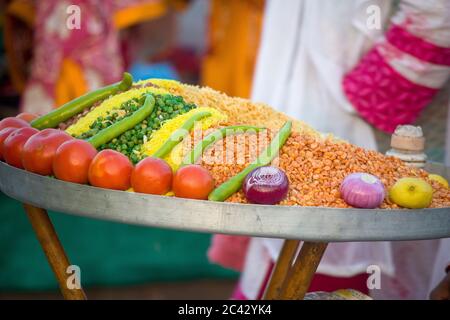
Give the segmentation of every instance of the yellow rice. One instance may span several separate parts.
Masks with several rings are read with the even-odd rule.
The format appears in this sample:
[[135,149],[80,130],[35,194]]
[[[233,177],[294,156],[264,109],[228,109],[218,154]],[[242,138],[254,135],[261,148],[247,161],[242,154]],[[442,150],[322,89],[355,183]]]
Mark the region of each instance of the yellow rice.
[[132,99],[141,97],[141,95],[146,93],[161,94],[166,94],[170,93],[167,90],[150,87],[143,87],[145,88],[132,89],[110,97],[102,102],[100,105],[83,117],[76,123],[68,128],[67,128],[66,132],[73,136],[78,136],[90,130],[90,126],[99,116],[106,117],[108,112],[119,109],[122,104]]
[[[141,153],[145,155],[150,156],[158,150],[176,130],[180,128],[190,117],[200,112],[210,112],[211,116],[202,119],[198,122],[202,125],[197,124],[195,128],[205,130],[213,126],[227,122],[227,116],[223,113],[213,108],[206,108],[202,107],[200,108],[193,109],[186,113],[178,116],[165,122],[159,130],[153,133],[149,141],[144,144],[141,149]],[[179,143],[165,159],[174,170],[176,170],[182,159],[182,143]]]

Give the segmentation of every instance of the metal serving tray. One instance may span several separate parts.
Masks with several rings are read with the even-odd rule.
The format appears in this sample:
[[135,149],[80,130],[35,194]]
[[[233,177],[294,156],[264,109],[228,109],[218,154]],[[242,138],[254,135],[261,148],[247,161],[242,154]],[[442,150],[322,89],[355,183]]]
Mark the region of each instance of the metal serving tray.
[[[329,242],[403,240],[442,238],[450,237],[450,208],[411,210],[353,209],[289,206],[273,206],[225,203],[193,200],[109,190],[65,182],[27,172],[0,162],[0,190],[12,198],[38,207],[74,215],[129,224],[200,232],[229,234]],[[431,172],[450,176],[450,168],[431,163],[427,169]]]

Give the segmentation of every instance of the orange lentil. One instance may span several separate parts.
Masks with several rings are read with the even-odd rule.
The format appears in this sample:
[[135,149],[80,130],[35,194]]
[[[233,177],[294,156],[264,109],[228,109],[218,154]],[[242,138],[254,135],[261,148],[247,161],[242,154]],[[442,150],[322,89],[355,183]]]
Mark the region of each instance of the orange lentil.
[[[434,190],[433,200],[430,207],[434,208],[443,207],[450,207],[450,190],[429,179],[426,171],[406,166],[400,159],[389,157],[375,151],[367,150],[345,142],[338,142],[330,138],[321,138],[311,135],[293,132],[281,149],[279,157],[274,161],[287,175],[290,182],[290,188],[287,198],[279,204],[284,205],[317,206],[344,208],[350,207],[340,196],[339,192],[340,184],[347,175],[356,172],[364,172],[372,174],[380,178],[388,190],[398,179],[405,177],[419,177],[430,183]],[[200,163],[210,171],[215,180],[216,186],[224,182],[239,172],[257,157],[261,151],[265,149],[273,134],[267,129],[262,136],[258,135],[258,139],[251,139],[249,134],[243,134],[241,138],[232,140],[235,148],[231,148],[234,162],[239,157],[245,159],[244,163],[224,163],[220,161],[230,141],[225,140],[221,143],[220,148],[213,148],[219,161],[211,162],[206,152]],[[246,199],[241,190],[227,200],[231,202],[246,203]],[[399,207],[386,198],[380,207],[384,209],[393,209]],[[245,155],[238,155],[236,150],[244,150]],[[261,138],[266,133],[265,139]]]

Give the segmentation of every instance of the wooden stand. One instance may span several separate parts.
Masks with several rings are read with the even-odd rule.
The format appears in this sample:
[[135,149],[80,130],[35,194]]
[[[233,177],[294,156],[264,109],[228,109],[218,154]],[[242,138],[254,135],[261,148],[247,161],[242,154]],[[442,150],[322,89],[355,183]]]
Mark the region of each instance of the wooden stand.
[[286,240],[281,251],[266,291],[264,300],[273,300],[277,299],[284,300],[299,300],[303,299],[310,286],[311,282],[328,244],[319,242],[304,242],[297,256],[297,253],[300,241],[296,240]]
[[[297,256],[300,240],[286,240],[281,251],[266,291],[264,299],[269,300],[279,299],[284,300],[298,300],[303,299],[310,285],[312,279],[319,264],[328,243],[310,242],[304,242]],[[86,296],[82,289],[68,289],[67,284],[68,274],[66,273],[67,269],[70,264],[46,210],[34,207],[27,204],[23,204],[33,228],[57,280],[64,299],[69,300],[85,300]]]
[[55,275],[59,285],[61,292],[65,300],[86,300],[85,292],[81,289],[69,289],[67,286],[67,280],[70,275],[66,274],[67,269],[70,265],[69,261],[59,240],[52,223],[49,218],[47,211],[43,209],[37,208],[24,203],[24,207],[33,228],[51,267]]

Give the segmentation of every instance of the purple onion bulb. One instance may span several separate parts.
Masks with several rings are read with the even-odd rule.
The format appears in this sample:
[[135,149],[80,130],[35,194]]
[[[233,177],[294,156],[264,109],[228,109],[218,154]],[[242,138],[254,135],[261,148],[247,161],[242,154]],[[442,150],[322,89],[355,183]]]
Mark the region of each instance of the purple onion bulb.
[[285,173],[281,169],[270,166],[265,166],[252,170],[246,177],[243,183],[243,191],[248,201],[252,203],[271,205],[276,204],[285,199],[287,195],[289,187],[289,181]]
[[383,183],[376,177],[370,174],[364,173],[353,173],[346,177],[342,183],[340,189],[341,196],[347,204],[357,208],[372,209],[379,207],[385,199],[386,192]]

